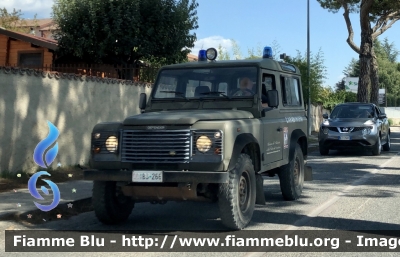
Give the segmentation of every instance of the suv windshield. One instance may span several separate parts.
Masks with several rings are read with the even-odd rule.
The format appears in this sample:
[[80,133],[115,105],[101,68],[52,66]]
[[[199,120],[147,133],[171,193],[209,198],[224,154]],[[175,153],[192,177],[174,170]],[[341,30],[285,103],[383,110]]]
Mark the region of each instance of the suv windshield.
[[153,99],[167,99],[174,98],[178,99],[203,98],[224,98],[229,99],[236,98],[252,98],[255,93],[257,93],[257,67],[238,67],[222,68],[214,67],[212,68],[199,68],[164,70],[160,73],[153,92]]
[[338,118],[373,118],[374,116],[374,110],[372,106],[364,105],[354,106],[356,105],[342,105],[334,108],[332,112],[330,117],[333,119]]

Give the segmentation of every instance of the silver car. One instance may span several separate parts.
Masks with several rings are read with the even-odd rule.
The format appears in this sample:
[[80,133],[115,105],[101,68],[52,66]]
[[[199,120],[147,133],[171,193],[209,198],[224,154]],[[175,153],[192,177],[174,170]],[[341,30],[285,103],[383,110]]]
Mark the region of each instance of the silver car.
[[326,114],[323,115],[324,120],[320,127],[319,136],[319,150],[321,155],[328,155],[330,149],[335,150],[339,150],[351,148],[366,148],[371,150],[373,155],[380,155],[382,148],[385,152],[390,150],[390,126],[386,114],[382,112],[376,105],[368,103],[346,103],[335,106],[330,116]]

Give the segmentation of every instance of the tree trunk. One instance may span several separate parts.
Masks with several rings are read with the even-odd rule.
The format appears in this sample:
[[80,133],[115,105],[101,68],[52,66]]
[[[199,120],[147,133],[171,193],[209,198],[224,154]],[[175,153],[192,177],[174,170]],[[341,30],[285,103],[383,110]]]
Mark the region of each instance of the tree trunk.
[[374,48],[372,48],[371,51],[372,58],[371,67],[371,72],[370,76],[371,80],[371,86],[370,103],[373,103],[377,105],[380,103],[378,103],[379,93],[379,82],[378,65],[376,57],[374,50]]
[[370,80],[370,64],[371,60],[370,53],[370,49],[369,51],[370,45],[367,41],[368,35],[364,35],[363,37],[362,35],[361,52],[359,57],[360,59],[360,73],[358,86],[357,99],[358,102],[368,102],[368,87]]
[[372,32],[371,25],[369,17],[370,9],[375,0],[362,0],[360,7],[360,16],[361,34],[360,57],[360,71],[358,87],[357,100],[359,102],[368,102],[369,99],[368,94],[368,88],[370,80],[370,76],[371,54],[373,41],[372,38]]

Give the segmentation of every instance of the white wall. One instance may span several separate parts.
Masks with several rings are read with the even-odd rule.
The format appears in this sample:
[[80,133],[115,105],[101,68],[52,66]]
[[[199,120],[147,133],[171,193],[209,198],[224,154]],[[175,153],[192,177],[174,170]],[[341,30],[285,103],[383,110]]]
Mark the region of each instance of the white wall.
[[33,160],[33,155],[36,145],[47,136],[48,132],[47,120],[51,122],[59,129],[60,135],[57,141],[59,148],[58,155],[52,166],[55,167],[58,162],[64,165],[84,164],[88,162],[90,145],[90,133],[96,123],[108,121],[119,121],[129,116],[139,114],[138,102],[140,93],[145,92],[149,94],[151,90],[150,85],[139,85],[127,84],[123,81],[114,80],[115,84],[109,83],[99,78],[100,82],[77,78],[50,78],[48,73],[32,75],[9,72],[0,67],[0,171],[8,171],[15,172],[21,170],[32,172],[39,168]]

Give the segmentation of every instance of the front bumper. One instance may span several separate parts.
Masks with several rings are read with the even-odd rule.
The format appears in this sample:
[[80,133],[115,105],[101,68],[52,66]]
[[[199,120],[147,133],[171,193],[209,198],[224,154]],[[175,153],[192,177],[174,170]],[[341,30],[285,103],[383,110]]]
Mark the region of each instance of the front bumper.
[[[229,176],[228,172],[220,172],[198,171],[163,171],[163,183],[228,183]],[[105,170],[91,169],[89,170],[84,170],[84,180],[101,181],[132,182],[132,170]]]
[[[342,149],[350,147],[359,148],[371,148],[377,143],[378,139],[378,135],[374,131],[367,135],[363,135],[362,131],[353,132],[349,133],[341,133],[333,131],[329,131],[328,134],[324,134],[321,130],[319,136],[319,146],[328,148],[333,149]],[[342,140],[339,138],[344,136],[348,136],[350,138],[347,140]]]

